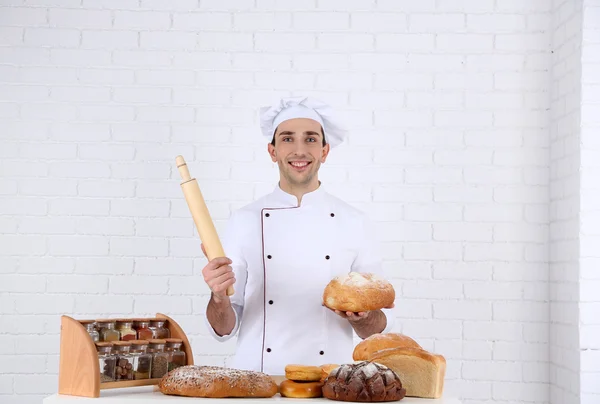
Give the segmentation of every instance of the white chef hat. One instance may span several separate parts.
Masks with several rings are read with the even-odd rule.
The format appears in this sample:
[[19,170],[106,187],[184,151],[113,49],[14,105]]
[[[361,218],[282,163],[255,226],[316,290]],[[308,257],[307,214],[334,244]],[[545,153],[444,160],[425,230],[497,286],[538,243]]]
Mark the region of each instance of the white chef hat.
[[297,118],[306,118],[314,120],[320,123],[325,134],[326,141],[332,148],[338,145],[344,141],[347,131],[336,118],[332,107],[321,101],[313,98],[305,97],[290,97],[283,98],[277,103],[271,106],[267,106],[260,108],[260,124],[263,135],[267,138],[270,143],[278,125],[287,120]]

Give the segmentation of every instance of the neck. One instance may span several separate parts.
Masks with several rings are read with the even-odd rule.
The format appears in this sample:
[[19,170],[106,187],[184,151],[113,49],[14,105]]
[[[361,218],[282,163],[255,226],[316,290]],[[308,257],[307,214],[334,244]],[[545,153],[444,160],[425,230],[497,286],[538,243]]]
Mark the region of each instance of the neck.
[[302,199],[303,195],[314,191],[318,189],[320,185],[320,181],[316,177],[310,184],[304,185],[293,185],[288,182],[282,177],[279,182],[279,185],[282,190],[287,193],[296,196],[298,201],[298,206],[300,206]]

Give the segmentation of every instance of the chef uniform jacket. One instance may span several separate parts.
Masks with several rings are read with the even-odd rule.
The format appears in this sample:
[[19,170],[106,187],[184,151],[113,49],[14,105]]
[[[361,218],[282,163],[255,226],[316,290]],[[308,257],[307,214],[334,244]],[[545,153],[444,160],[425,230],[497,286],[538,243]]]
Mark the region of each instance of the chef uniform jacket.
[[[213,337],[220,341],[228,340],[239,332],[234,360],[230,367],[264,372],[273,375],[283,375],[286,364],[318,365],[328,363],[338,364],[352,362],[352,353],[354,348],[353,329],[349,322],[322,305],[324,288],[333,278],[353,271],[375,273],[383,277],[381,262],[375,250],[366,214],[326,192],[322,184],[314,191],[303,196],[299,207],[296,196],[284,192],[278,185],[272,192],[233,213],[226,228],[223,243],[226,256],[232,260],[232,268],[235,275],[234,294],[230,297],[235,316],[235,326],[229,335],[219,336],[206,319],[209,331]],[[382,309],[388,321],[383,333],[389,332],[394,322],[392,309]]]

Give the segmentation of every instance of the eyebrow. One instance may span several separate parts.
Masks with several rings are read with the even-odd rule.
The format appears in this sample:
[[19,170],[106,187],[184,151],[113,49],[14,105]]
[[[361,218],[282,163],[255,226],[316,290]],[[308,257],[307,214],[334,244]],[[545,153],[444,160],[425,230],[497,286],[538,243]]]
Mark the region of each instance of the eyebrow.
[[[281,131],[278,136],[287,136],[295,134],[297,132],[289,131]],[[306,135],[320,136],[321,134],[317,132],[311,131],[304,131],[306,132],[302,132]]]

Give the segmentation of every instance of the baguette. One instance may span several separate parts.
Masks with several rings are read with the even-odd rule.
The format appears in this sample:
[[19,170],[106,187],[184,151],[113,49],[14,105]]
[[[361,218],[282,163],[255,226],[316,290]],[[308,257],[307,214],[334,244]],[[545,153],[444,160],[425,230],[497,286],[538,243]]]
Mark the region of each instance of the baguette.
[[403,386],[406,390],[406,396],[425,398],[440,398],[443,393],[446,364],[445,358],[441,355],[430,353],[421,348],[390,348],[379,351],[370,356],[369,360],[387,367],[394,371],[399,377]]

